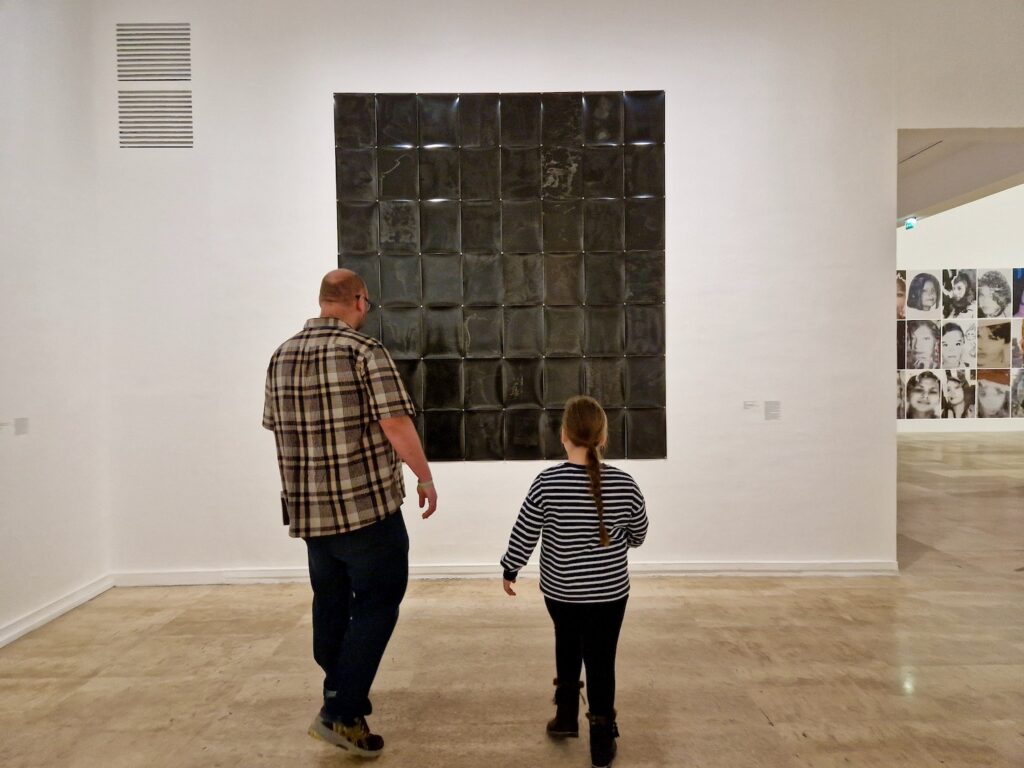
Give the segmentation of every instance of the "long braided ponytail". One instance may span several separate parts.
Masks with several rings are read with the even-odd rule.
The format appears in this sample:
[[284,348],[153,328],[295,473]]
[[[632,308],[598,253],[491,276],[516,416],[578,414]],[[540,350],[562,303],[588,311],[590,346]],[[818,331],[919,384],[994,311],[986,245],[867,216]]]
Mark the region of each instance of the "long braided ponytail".
[[567,401],[563,421],[563,427],[569,440],[575,445],[586,448],[587,452],[586,470],[589,476],[591,493],[597,509],[600,543],[602,547],[608,547],[611,541],[604,522],[604,506],[601,485],[601,452],[607,436],[607,418],[605,412],[597,401],[587,396],[577,396]]

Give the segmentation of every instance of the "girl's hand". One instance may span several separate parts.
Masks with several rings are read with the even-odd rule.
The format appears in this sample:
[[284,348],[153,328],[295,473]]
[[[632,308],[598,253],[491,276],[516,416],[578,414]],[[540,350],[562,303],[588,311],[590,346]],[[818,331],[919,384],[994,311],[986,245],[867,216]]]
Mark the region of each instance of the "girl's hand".
[[512,589],[513,582],[503,578],[503,588],[506,594],[510,596],[516,596],[516,592]]

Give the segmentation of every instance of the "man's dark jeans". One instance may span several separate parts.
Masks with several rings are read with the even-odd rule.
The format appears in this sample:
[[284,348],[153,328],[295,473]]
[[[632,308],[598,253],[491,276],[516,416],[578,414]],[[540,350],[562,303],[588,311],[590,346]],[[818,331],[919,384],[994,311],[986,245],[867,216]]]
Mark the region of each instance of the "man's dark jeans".
[[314,596],[312,609],[314,659],[325,672],[323,717],[348,724],[373,711],[368,695],[383,655],[398,619],[399,607],[407,588],[409,539],[400,510],[381,521],[348,533],[306,539],[310,578]]

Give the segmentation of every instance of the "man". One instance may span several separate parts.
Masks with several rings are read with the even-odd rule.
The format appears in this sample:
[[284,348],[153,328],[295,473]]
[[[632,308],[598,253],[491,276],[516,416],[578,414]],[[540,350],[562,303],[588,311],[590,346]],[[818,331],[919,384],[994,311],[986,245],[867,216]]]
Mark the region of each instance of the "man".
[[391,358],[380,342],[358,332],[372,306],[364,281],[352,271],[341,269],[330,272],[322,280],[319,299],[321,313],[275,351],[268,369],[263,427],[274,431],[283,489],[282,510],[290,535],[306,541],[312,593],[314,659],[324,671],[323,706],[309,728],[309,734],[363,757],[377,756],[383,748],[383,738],[371,732],[364,717],[372,712],[368,694],[395,624],[408,581],[408,538],[401,511],[404,492],[401,461],[405,462],[419,479],[417,490],[423,519],[434,514],[437,499],[429,468],[412,419],[416,412]]

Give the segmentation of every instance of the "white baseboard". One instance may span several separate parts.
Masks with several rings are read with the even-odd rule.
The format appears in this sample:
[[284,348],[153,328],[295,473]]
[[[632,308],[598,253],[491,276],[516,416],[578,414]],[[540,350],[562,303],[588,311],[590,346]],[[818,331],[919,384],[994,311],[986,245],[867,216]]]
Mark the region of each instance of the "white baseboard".
[[112,576],[107,575],[81,587],[65,596],[29,613],[18,619],[0,627],[0,648],[8,644],[101,594],[114,586],[115,582]]
[[[638,577],[683,575],[694,576],[888,576],[898,575],[897,561],[830,561],[692,562],[643,562],[630,564],[631,573]],[[306,582],[309,574],[305,567],[281,568],[124,572],[112,574],[114,586],[123,587]],[[423,564],[410,566],[410,577],[414,579],[449,579],[492,578],[501,575],[496,563],[476,564]],[[527,578],[538,574],[537,564],[530,564],[522,572]]]

